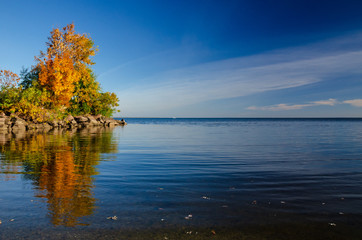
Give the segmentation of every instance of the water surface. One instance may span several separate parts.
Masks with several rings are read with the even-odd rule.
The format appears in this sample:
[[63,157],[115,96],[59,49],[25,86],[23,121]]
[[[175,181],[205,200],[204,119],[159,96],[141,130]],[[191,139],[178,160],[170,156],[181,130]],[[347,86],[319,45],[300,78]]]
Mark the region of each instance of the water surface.
[[[126,127],[85,129],[81,131],[68,131],[37,134],[0,135],[0,237],[11,239],[31,238],[118,239],[280,239],[361,239],[362,209],[362,121],[358,119],[129,119]],[[117,216],[117,221],[107,218]]]

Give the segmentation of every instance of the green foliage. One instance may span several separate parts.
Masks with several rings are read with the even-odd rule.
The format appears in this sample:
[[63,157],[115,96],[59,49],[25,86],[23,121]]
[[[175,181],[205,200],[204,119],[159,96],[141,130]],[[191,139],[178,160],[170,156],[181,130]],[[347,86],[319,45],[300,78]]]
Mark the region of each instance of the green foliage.
[[24,90],[25,89],[29,88],[32,86],[37,85],[39,77],[39,70],[38,68],[34,68],[30,70],[27,68],[25,68],[23,67],[20,73],[20,76],[22,80],[20,84]]
[[105,93],[101,93],[100,96],[94,104],[94,114],[100,114],[106,116],[111,116],[117,111],[115,107],[119,106],[118,101],[119,101],[116,95],[116,94],[108,92]]
[[20,92],[21,92],[20,88],[16,87],[1,87],[0,90],[0,111],[4,112],[5,113],[15,113],[17,108],[18,103],[20,98]]
[[99,85],[93,72],[89,68],[89,75],[78,82],[75,89],[74,96],[71,100],[71,104],[69,108],[68,107],[68,112],[73,115],[80,115],[87,114],[96,115],[100,114],[104,116],[110,117],[117,111],[116,108],[118,106],[118,100],[117,96],[113,93],[108,93],[110,92],[103,93]]
[[[93,47],[93,41],[85,34],[76,34],[74,31],[74,26],[72,23],[62,30],[56,29],[51,32],[51,38],[52,42],[60,44],[52,44],[48,43],[47,56],[49,59],[46,61],[36,57],[38,64],[30,69],[23,68],[20,75],[22,81],[18,86],[19,77],[15,74],[7,70],[0,70],[0,111],[5,112],[7,114],[15,113],[24,118],[30,120],[37,122],[42,122],[55,119],[61,119],[69,114],[74,115],[82,115],[87,114],[96,115],[100,114],[109,117],[117,111],[118,99],[114,93],[102,92],[94,74],[90,67],[93,63],[89,57],[94,56],[97,49]],[[60,37],[63,33],[64,39]],[[44,53],[40,55],[46,57]]]

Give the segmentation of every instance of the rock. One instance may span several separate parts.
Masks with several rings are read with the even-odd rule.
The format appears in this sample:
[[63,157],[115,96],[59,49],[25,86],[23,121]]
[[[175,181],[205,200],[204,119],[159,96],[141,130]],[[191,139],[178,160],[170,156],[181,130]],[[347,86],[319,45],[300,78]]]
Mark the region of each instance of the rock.
[[54,121],[49,121],[48,123],[51,127],[55,128],[58,127],[59,123],[57,120],[52,120]]
[[88,122],[89,121],[87,117],[83,116],[75,116],[74,118],[77,123],[81,123]]
[[10,119],[2,116],[0,116],[0,132],[8,132],[10,127]]
[[100,115],[97,115],[94,117],[99,123],[104,124],[105,122],[105,117],[99,114]]
[[27,125],[27,130],[33,130],[37,128],[36,124],[32,123],[31,123]]
[[70,123],[74,121],[75,121],[74,117],[70,115],[68,115],[64,120],[66,124]]
[[66,125],[65,121],[59,121],[58,123],[58,127],[65,127]]
[[111,118],[105,118],[105,124],[104,122],[105,125],[110,127],[113,126],[119,125],[119,123],[115,120]]
[[43,123],[42,126],[42,128],[49,130],[52,128],[48,123]]
[[35,124],[33,125],[36,130],[37,128],[37,130],[46,132],[52,129],[52,125],[51,127],[48,123],[41,123],[39,124]]
[[117,120],[110,118],[105,117],[101,115],[91,116],[93,115],[79,116],[74,117],[69,115],[63,120],[56,120],[45,122],[47,123],[28,122],[13,113],[11,116],[7,116],[3,113],[0,113],[0,133],[16,132],[17,133],[22,132],[27,130],[38,131],[48,131],[52,129],[66,128],[70,129],[85,128],[89,128],[95,126],[105,126],[112,127],[120,125],[126,125],[127,123],[123,120]]
[[28,125],[26,121],[15,115],[12,115],[10,120],[11,124],[12,132],[22,132],[26,130],[26,126]]
[[12,116],[11,117],[11,122],[14,124],[23,125],[27,125],[27,122],[21,118],[15,115],[14,115]]
[[75,120],[73,116],[69,115],[64,119],[64,124],[69,128],[73,128],[77,126],[78,124],[76,120]]
[[96,118],[90,115],[87,116],[89,125],[100,125],[100,124],[96,119]]
[[15,121],[12,126],[12,130],[13,132],[16,131],[25,131],[26,129],[27,123],[24,122],[26,121],[16,120]]
[[124,119],[120,120],[115,120],[118,124],[122,126],[127,125],[127,124]]

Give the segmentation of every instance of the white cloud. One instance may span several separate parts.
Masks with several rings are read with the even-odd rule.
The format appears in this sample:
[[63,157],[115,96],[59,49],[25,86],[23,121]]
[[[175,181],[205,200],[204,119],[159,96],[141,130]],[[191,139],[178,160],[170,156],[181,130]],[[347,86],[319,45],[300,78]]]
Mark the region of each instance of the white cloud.
[[280,111],[293,110],[297,110],[302,109],[308,107],[319,106],[324,105],[333,106],[339,102],[335,99],[330,98],[332,99],[318,101],[314,101],[306,104],[293,104],[295,105],[283,104],[285,103],[275,105],[258,107],[254,106],[251,106],[246,109],[248,110],[253,110],[272,111]]
[[354,99],[352,100],[348,100],[342,102],[348,104],[349,104],[356,107],[362,107],[362,99]]
[[246,109],[250,110],[254,110],[271,111],[277,111],[294,110],[301,109],[309,106],[313,106],[310,104],[298,104],[294,105],[282,104],[276,104],[278,105],[265,106],[261,107],[251,106]]
[[[362,75],[362,48],[348,43],[362,41],[362,35],[354,35],[352,37],[299,48],[289,49],[248,57],[235,58],[208,63],[162,73],[143,80],[144,85],[136,85],[132,88],[125,89],[117,93],[120,98],[121,108],[125,113],[144,115],[179,107],[212,100],[240,97],[263,92],[298,87],[347,75]],[[300,109],[311,106],[322,105],[333,105],[337,104],[336,100],[331,99],[296,105],[282,104],[264,107],[248,107],[275,111],[282,110]]]
[[335,99],[331,99],[333,98],[326,100],[317,101],[311,102],[315,105],[326,105],[333,106],[337,104],[339,102]]
[[313,101],[309,103],[305,104],[296,104],[292,105],[283,103],[274,105],[256,107],[258,106],[251,106],[246,108],[248,110],[271,111],[278,111],[295,110],[316,106],[333,106],[339,104],[349,104],[356,107],[362,107],[362,99],[358,99],[346,100],[341,102],[335,99],[332,99],[332,98],[327,100]]

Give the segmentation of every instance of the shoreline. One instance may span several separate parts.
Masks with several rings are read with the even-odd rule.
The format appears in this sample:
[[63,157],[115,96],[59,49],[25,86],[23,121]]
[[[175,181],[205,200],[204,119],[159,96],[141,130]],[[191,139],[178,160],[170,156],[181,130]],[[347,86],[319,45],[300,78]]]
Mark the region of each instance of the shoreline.
[[16,115],[12,115],[8,116],[3,113],[0,116],[0,134],[15,133],[27,131],[32,130],[34,131],[47,132],[54,129],[79,129],[93,127],[99,127],[103,126],[105,127],[120,126],[124,126],[128,124],[123,120],[118,120],[100,115],[94,116],[90,115],[86,115],[74,116],[69,115],[63,120],[56,120],[39,123],[27,121],[23,119]]

